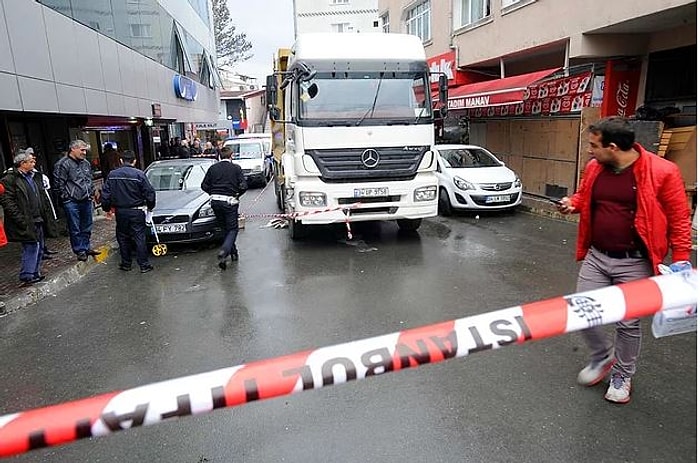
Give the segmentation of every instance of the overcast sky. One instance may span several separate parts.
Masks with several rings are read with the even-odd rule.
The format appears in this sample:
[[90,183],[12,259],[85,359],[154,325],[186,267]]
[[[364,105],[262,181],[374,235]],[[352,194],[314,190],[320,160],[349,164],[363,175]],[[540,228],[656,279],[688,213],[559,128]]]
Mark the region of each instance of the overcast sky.
[[246,33],[248,39],[252,44],[253,57],[235,66],[235,70],[241,74],[257,77],[259,86],[264,85],[266,76],[272,73],[273,58],[278,48],[287,48],[291,47],[294,35],[293,30],[293,17],[292,0],[227,0],[232,22],[236,27],[236,33]]

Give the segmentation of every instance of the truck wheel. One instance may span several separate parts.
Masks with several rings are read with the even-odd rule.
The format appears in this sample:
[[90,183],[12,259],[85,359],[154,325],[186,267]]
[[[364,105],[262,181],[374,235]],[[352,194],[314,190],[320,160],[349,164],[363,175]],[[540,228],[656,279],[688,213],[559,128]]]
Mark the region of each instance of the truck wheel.
[[398,226],[401,231],[417,231],[420,226],[422,222],[422,219],[398,219],[397,222]]
[[439,196],[438,207],[439,213],[444,216],[448,216],[452,215],[452,208],[448,192],[443,188],[441,188]]
[[292,240],[300,240],[306,237],[308,233],[308,227],[304,225],[299,221],[295,220],[290,220],[289,228],[290,232],[290,236]]

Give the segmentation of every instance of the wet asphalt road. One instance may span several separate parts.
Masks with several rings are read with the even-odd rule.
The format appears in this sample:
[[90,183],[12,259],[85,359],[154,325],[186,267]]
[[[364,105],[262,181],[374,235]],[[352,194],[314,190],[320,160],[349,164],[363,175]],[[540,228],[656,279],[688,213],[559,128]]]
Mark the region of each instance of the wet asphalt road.
[[[56,296],[0,320],[1,357],[0,415],[296,352],[481,313],[573,292],[577,265],[572,261],[576,226],[523,213],[436,218],[423,223],[419,234],[399,235],[393,222],[353,226],[358,242],[347,244],[342,227],[321,229],[305,242],[291,242],[286,231],[264,227],[266,220],[249,220],[239,237],[241,261],[224,273],[215,267],[215,247],[171,247],[168,255],[154,260],[157,271],[145,275],[118,272],[116,258]],[[24,462],[400,462],[643,461],[686,462],[696,460],[697,370],[695,333],[653,340],[646,320],[644,344],[631,404],[618,407],[603,401],[604,385],[583,389],[575,384],[576,373],[587,361],[584,345],[577,334],[507,348],[341,385],[255,403],[34,452],[12,460]],[[241,206],[247,213],[276,211],[270,188],[252,205],[261,190],[249,191]]]

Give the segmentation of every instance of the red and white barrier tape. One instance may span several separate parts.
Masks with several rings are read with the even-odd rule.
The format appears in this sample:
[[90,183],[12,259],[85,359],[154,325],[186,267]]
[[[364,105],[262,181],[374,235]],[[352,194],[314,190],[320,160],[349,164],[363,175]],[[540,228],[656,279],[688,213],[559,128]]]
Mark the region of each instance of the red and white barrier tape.
[[294,219],[300,217],[341,210],[347,211],[359,207],[362,203],[354,203],[352,204],[339,206],[300,212],[286,213],[269,213],[251,214],[241,213],[240,215],[246,219],[253,218],[275,218]]
[[538,340],[626,319],[650,316],[660,310],[697,305],[697,275],[695,269],[532,303],[385,335],[236,366],[38,409],[0,416],[0,456],[16,455],[34,449],[63,444],[87,437],[105,435],[130,428],[154,424],[177,417],[206,413],[218,408],[237,406],[253,401],[271,398],[442,361],[529,340]]

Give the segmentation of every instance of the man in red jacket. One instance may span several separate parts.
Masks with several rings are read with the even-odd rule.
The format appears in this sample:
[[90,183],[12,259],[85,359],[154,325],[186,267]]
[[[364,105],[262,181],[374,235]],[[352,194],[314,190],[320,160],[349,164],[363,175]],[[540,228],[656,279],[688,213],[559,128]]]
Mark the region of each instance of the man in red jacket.
[[[578,191],[571,197],[563,197],[558,209],[563,213],[580,213],[576,258],[583,261],[577,280],[577,293],[649,277],[658,272],[657,268],[671,248],[673,262],[689,260],[691,252],[690,215],[681,174],[676,164],[650,153],[637,143],[631,126],[625,118],[610,117],[601,120],[589,127],[589,154],[593,157],[586,166]],[[605,396],[606,400],[617,403],[626,403],[630,401],[631,379],[636,370],[636,362],[641,349],[641,327],[639,318],[617,323],[614,345],[600,326],[600,317],[588,313],[596,310],[594,304],[586,308],[587,318],[591,327],[581,332],[591,351],[591,362],[578,374],[578,384],[592,386],[602,381],[612,369],[611,381]]]

